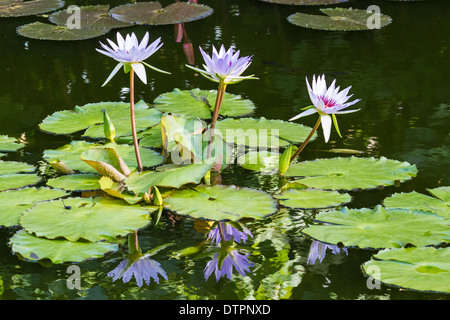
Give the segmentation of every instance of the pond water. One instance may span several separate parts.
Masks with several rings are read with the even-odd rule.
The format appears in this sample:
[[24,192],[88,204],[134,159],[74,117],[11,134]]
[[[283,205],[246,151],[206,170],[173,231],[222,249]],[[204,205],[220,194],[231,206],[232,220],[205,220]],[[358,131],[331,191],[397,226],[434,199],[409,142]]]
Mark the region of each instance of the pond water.
[[[253,55],[253,61],[247,72],[260,78],[228,86],[227,91],[253,101],[256,107],[253,117],[288,120],[310,103],[305,82],[305,76],[325,74],[328,81],[335,78],[343,89],[351,84],[354,97],[362,99],[358,104],[361,111],[339,117],[342,139],[332,130],[330,141],[326,145],[319,131],[319,138],[310,143],[302,154],[302,160],[348,155],[329,151],[337,149],[363,150],[364,156],[383,157],[415,164],[420,172],[416,177],[398,186],[377,190],[351,193],[353,199],[349,208],[374,207],[391,193],[415,191],[425,193],[426,189],[449,185],[449,160],[450,48],[450,25],[444,13],[450,11],[450,3],[446,1],[401,2],[370,0],[354,0],[339,6],[365,9],[372,4],[379,5],[382,13],[391,16],[394,22],[382,29],[362,32],[338,32],[311,30],[290,24],[285,18],[295,12],[318,13],[318,8],[279,5],[253,0],[199,0],[215,10],[208,18],[184,24],[187,38],[193,45],[196,65],[202,65],[198,47],[233,46],[241,50],[241,55]],[[173,245],[160,251],[154,257],[167,273],[169,280],[138,287],[133,279],[125,284],[120,281],[113,282],[106,274],[117,266],[123,252],[79,264],[81,271],[81,290],[67,289],[67,265],[46,266],[21,260],[11,252],[8,242],[16,228],[0,228],[0,274],[4,291],[0,299],[217,299],[280,298],[273,289],[261,290],[263,283],[276,286],[272,275],[286,265],[296,276],[291,276],[292,288],[285,284],[278,284],[286,298],[296,300],[323,299],[448,299],[447,295],[409,291],[383,285],[379,288],[369,289],[360,266],[375,252],[349,248],[348,255],[328,253],[323,262],[310,265],[306,263],[311,241],[300,233],[309,221],[302,211],[284,209],[275,215],[260,221],[250,221],[247,225],[254,237],[246,243],[253,252],[254,274],[244,278],[234,273],[234,281],[209,279],[205,281],[203,271],[208,259],[176,259],[172,253],[204,241],[205,234],[194,219],[165,213],[157,226],[139,231],[139,242],[143,251],[168,243]],[[54,112],[93,102],[114,101],[128,101],[128,78],[117,75],[106,87],[100,87],[116,63],[95,51],[106,38],[115,39],[115,30],[99,38],[73,42],[60,42],[31,40],[17,35],[16,27],[35,21],[36,17],[0,18],[1,39],[0,62],[0,134],[19,138],[27,144],[24,148],[3,158],[39,165],[44,150],[57,148],[70,142],[70,137],[43,133],[38,126],[43,119]],[[150,102],[159,95],[177,88],[184,90],[195,88],[210,90],[216,89],[215,84],[186,68],[187,58],[183,50],[184,38],[180,43],[175,40],[174,25],[153,27],[139,26],[123,29],[141,36],[149,30],[151,39],[161,38],[165,45],[151,59],[151,64],[173,73],[169,76],[148,71],[148,86],[136,80],[136,98]],[[261,189],[268,191],[278,188],[278,178],[273,175],[264,175],[233,166],[222,174],[222,183]],[[315,117],[306,117],[298,121],[307,126],[314,126]],[[66,1],[66,6],[70,4],[87,5],[97,1]],[[108,1],[113,6],[127,1]],[[167,5],[173,1],[160,1]]]

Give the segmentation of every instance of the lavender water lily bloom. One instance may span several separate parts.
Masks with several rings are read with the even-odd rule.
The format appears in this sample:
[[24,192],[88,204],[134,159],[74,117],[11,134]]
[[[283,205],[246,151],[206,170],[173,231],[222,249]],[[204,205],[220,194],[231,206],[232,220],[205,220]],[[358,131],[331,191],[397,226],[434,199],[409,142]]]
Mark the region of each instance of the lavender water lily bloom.
[[[236,243],[247,242],[248,236],[253,237],[249,229],[245,227],[241,231],[234,227],[230,223],[222,222],[218,222],[222,224],[225,239],[222,239],[225,241],[229,241],[232,237]],[[207,240],[212,240],[211,244],[214,244],[214,241],[218,246],[221,242],[222,238],[219,227],[217,225],[214,229],[209,232]]]
[[347,102],[352,95],[348,95],[351,86],[339,92],[340,88],[335,86],[336,80],[327,88],[324,74],[316,79],[313,75],[312,85],[311,87],[306,77],[306,81],[310,98],[313,104],[311,107],[307,107],[305,111],[288,120],[291,121],[295,120],[301,117],[315,113],[319,113],[325,140],[325,142],[328,142],[330,135],[332,120],[338,133],[340,136],[340,134],[335,115],[349,113],[358,111],[360,109],[354,110],[349,110],[341,111],[344,109],[359,102],[361,99],[357,99],[350,102]]
[[147,31],[140,43],[134,33],[126,35],[125,40],[118,31],[117,36],[117,44],[107,38],[110,47],[100,42],[101,45],[104,50],[100,49],[95,49],[99,52],[114,59],[119,62],[113,70],[103,85],[106,85],[119,70],[123,66],[133,69],[142,82],[147,83],[147,78],[144,65],[159,72],[168,73],[143,62],[159,49],[163,45],[160,38],[157,39],[148,46],[149,38],[149,34]]
[[242,276],[246,276],[246,272],[250,272],[249,268],[255,265],[248,260],[249,254],[242,254],[236,249],[231,249],[233,250],[228,250],[228,254],[223,261],[221,267],[219,265],[219,257],[220,253],[216,253],[216,254],[212,260],[208,262],[204,270],[205,279],[207,280],[214,271],[216,277],[216,281],[219,281],[220,278],[226,276],[231,282],[232,280],[233,266]]

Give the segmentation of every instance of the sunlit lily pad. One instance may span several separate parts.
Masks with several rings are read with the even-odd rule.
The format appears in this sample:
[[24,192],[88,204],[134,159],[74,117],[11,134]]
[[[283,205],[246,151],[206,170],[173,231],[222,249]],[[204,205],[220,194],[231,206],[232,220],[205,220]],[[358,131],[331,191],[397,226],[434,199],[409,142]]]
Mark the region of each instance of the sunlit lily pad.
[[279,162],[281,154],[279,153],[266,151],[254,152],[252,151],[239,156],[238,156],[236,160],[237,164],[246,169],[254,171],[258,171],[264,174],[275,173],[279,170]]
[[35,15],[52,11],[62,8],[64,5],[64,1],[60,0],[33,0],[29,1],[17,0],[0,0],[0,17],[15,17],[24,16]]
[[29,233],[33,233],[40,237],[45,237],[51,239],[62,237],[71,241],[76,241],[82,239],[94,242],[102,240],[112,241],[120,236],[125,236],[130,233],[138,230],[148,225],[150,221],[148,209],[137,205],[130,205],[123,201],[118,199],[94,198],[67,198],[64,202],[56,200],[52,201],[39,203],[21,216],[20,223]]
[[122,5],[111,9],[109,13],[115,19],[128,23],[151,25],[165,25],[170,24],[183,23],[198,20],[206,17],[212,14],[213,10],[205,5],[177,1],[163,8],[159,2],[139,2]]
[[276,212],[276,202],[269,194],[263,191],[249,188],[239,188],[235,186],[213,185],[214,186],[200,185],[188,189],[178,190],[174,191],[170,196],[165,199],[165,203],[167,203],[170,210],[174,211],[178,214],[185,215],[195,218],[201,218],[211,220],[231,220],[236,221],[243,218],[253,218],[260,219]]
[[84,40],[98,37],[108,33],[111,29],[80,29],[46,23],[38,22],[34,22],[18,27],[17,29],[17,33],[22,36],[33,39],[42,40],[67,41]]
[[325,208],[336,207],[347,203],[351,201],[351,196],[347,193],[340,193],[336,191],[330,191],[315,189],[290,189],[284,192],[273,196],[279,200],[281,204],[287,207],[299,209],[320,209]]
[[10,238],[10,244],[12,248],[12,252],[16,254],[20,254],[24,259],[36,262],[47,258],[56,264],[68,262],[82,262],[90,259],[103,257],[106,253],[118,251],[119,247],[117,243],[99,242],[92,243],[84,241],[74,242],[63,239],[56,239],[52,240],[32,235],[23,230],[20,230]]
[[[375,14],[369,11],[357,9],[331,8],[319,9],[326,15],[316,15],[300,13],[295,13],[287,17],[287,20],[291,23],[295,25],[307,28],[332,31],[355,31],[368,30],[372,27],[370,18]],[[379,28],[384,27],[392,22],[391,17],[383,14],[379,15],[380,23]]]
[[[90,103],[83,106],[77,106],[72,110],[68,110],[58,111],[45,118],[39,126],[43,131],[55,134],[70,134],[85,130],[83,136],[94,138],[104,138],[103,118],[103,114],[102,110],[105,109],[109,116],[116,130],[116,137],[132,135],[130,107],[129,103],[121,102],[102,102],[100,103]],[[137,131],[142,131],[159,123],[162,114],[157,110],[149,107],[145,102],[141,100],[135,106],[136,127]]]
[[0,192],[0,226],[4,226],[8,227],[18,225],[20,216],[37,202],[59,198],[67,195],[66,191],[59,189],[52,189],[44,187],[39,188],[26,188],[18,190]]
[[52,187],[66,190],[71,191],[91,191],[100,189],[99,180],[101,176],[97,174],[73,174],[69,175],[63,175],[56,178],[49,179],[47,182],[47,185]]
[[260,0],[260,1],[277,4],[294,5],[304,6],[323,5],[335,4],[339,4],[349,1],[347,0]]
[[416,247],[411,248],[393,249],[380,251],[369,261],[363,264],[363,268],[364,272],[384,284],[413,290],[450,293],[450,288],[448,284],[450,283],[450,248]]
[[20,162],[10,161],[0,161],[0,191],[16,189],[37,184],[42,179],[36,174],[31,172],[35,172],[35,167],[29,164]]
[[[203,119],[211,119],[215,104],[217,94],[217,90],[211,91],[197,89],[185,90],[174,89],[172,92],[162,94],[154,100],[154,107],[162,112]],[[238,95],[231,94],[226,92],[220,110],[220,115],[224,116],[235,117],[246,115],[254,111],[255,107],[253,102]]]
[[[109,148],[114,148],[131,170],[137,168],[137,163],[134,148],[132,145],[123,145],[111,143],[103,145],[99,144],[91,143],[84,141],[72,141],[72,142],[57,149],[49,149],[44,151],[43,158],[49,162],[58,159],[63,161],[70,169],[83,173],[98,173],[95,169],[83,161],[82,161],[80,157],[83,152],[89,149],[102,147]],[[144,167],[152,167],[160,164],[164,161],[164,157],[156,151],[145,148],[140,148],[141,159]]]
[[310,225],[303,230],[304,233],[317,240],[322,242],[334,244],[342,243],[345,247],[374,248],[372,249],[389,248],[399,248],[409,244],[416,246],[439,245],[441,242],[450,241],[450,235],[449,220],[439,216],[418,211],[413,211],[398,209],[386,209],[378,205],[375,209],[352,209],[344,208],[338,211],[321,212],[314,218],[319,222],[325,224]]
[[417,175],[417,167],[406,162],[387,159],[385,157],[377,158],[365,158],[349,157],[345,158],[337,157],[339,158],[320,159],[295,163],[291,165],[284,175],[287,177],[305,177],[297,181],[312,188],[331,190],[347,190],[370,189],[385,186],[393,185],[397,182],[403,182]]
[[24,146],[24,144],[23,143],[19,143],[18,144],[17,139],[10,137],[6,135],[0,135],[0,151],[5,152],[11,152],[15,151]]
[[[91,6],[79,6],[80,18],[80,26],[82,29],[89,28],[99,29],[106,28],[117,28],[129,26],[130,24],[122,22],[112,18],[108,13],[110,6],[108,5],[95,5]],[[59,25],[66,25],[68,19],[73,13],[69,11],[65,10],[60,10],[60,11],[53,13],[49,16],[49,20],[53,23]]]
[[[228,119],[217,121],[215,133],[223,137],[225,141],[239,145],[263,148],[269,148],[289,145],[292,142],[296,143],[304,141],[312,129],[297,123],[279,120],[267,119],[263,117],[257,119],[253,118]],[[315,134],[312,139],[315,139]]]

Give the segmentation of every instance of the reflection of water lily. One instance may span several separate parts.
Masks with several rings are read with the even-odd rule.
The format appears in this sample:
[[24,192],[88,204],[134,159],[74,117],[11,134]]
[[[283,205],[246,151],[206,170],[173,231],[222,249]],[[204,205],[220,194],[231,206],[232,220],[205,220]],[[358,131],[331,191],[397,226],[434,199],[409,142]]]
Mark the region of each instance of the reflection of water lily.
[[[340,248],[336,245],[326,244],[316,240],[314,240],[311,245],[310,250],[308,255],[307,264],[314,264],[318,258],[321,263],[324,258],[326,254],[326,250],[328,249],[332,250],[332,253],[336,255],[340,253],[341,248]],[[347,254],[348,254],[347,249],[345,247],[341,249]]]
[[[253,263],[248,260],[249,254],[242,254],[236,249],[225,249],[226,253],[222,250],[214,256],[212,260],[208,262],[204,270],[205,279],[207,280],[214,270],[216,277],[216,281],[225,276],[231,281],[232,279],[233,267],[244,277],[249,270],[250,272],[249,267],[253,267]],[[219,260],[224,253],[226,255],[221,264]]]
[[[224,241],[229,241],[232,237],[236,243],[241,243],[241,241],[246,242],[248,238],[248,236],[253,237],[249,229],[245,227],[241,231],[234,227],[229,223],[219,222],[222,226],[224,234]],[[215,244],[219,245],[222,240],[220,229],[218,224],[214,229],[209,232],[207,240],[213,239],[211,244],[217,243]]]

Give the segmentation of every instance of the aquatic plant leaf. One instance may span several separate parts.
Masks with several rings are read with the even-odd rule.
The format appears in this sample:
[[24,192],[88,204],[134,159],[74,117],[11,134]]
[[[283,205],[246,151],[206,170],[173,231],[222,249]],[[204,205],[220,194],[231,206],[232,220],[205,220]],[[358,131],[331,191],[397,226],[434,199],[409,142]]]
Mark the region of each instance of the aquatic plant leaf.
[[117,152],[114,148],[100,147],[102,148],[90,148],[82,153],[80,156],[81,160],[88,164],[92,167],[99,173],[103,176],[107,176],[117,182],[124,180],[131,172],[131,171]]
[[341,157],[300,162],[291,165],[284,175],[287,177],[305,177],[297,181],[312,188],[331,190],[347,190],[370,189],[385,186],[393,185],[397,182],[403,182],[417,175],[417,167],[406,162],[402,162],[388,159],[384,157],[376,158],[359,158],[353,157],[341,158]]
[[25,230],[38,236],[53,239],[61,237],[71,241],[76,241],[82,239],[94,242],[102,240],[113,241],[118,237],[125,236],[130,233],[138,230],[148,225],[150,221],[149,212],[147,208],[137,205],[130,205],[120,199],[109,199],[101,198],[69,198],[62,201],[52,201],[39,203],[23,214],[20,219],[20,223]]
[[99,37],[108,33],[111,29],[83,29],[71,28],[64,26],[57,25],[40,22],[35,22],[27,24],[18,27],[16,30],[18,34],[24,37],[40,40],[61,41],[72,41],[89,39]]
[[20,148],[21,148],[26,144],[22,143],[18,143],[17,140],[17,139],[10,137],[6,135],[0,135],[0,151],[7,152],[11,152],[16,151]]
[[55,264],[70,262],[82,262],[90,259],[103,257],[106,253],[118,251],[119,247],[117,243],[99,242],[85,242],[87,241],[74,242],[63,239],[48,239],[40,237],[37,237],[23,230],[18,230],[10,239],[10,245],[14,254],[18,254],[28,261],[36,262],[45,259],[49,259]]
[[450,248],[418,247],[410,247],[412,248],[392,249],[387,249],[379,252],[369,261],[363,264],[363,270],[366,276],[370,276],[384,284],[412,290],[450,293],[450,288],[447,283],[450,283]]
[[[137,196],[126,191],[124,186],[123,183],[120,183],[116,182],[109,178],[105,176],[104,176],[99,180],[99,184],[102,190],[113,197],[118,198],[124,200],[128,203],[131,204],[135,204],[139,202],[144,200],[142,196]],[[153,208],[157,210],[157,207]]]
[[277,4],[292,5],[306,6],[323,5],[335,4],[339,4],[349,1],[347,0],[260,0],[260,1]]
[[0,0],[0,17],[18,17],[23,16],[36,15],[56,10],[62,8],[64,5],[64,1],[60,0],[33,0],[29,1],[17,0]]
[[[39,125],[40,129],[46,132],[56,134],[71,134],[82,130],[86,130],[83,135],[92,138],[104,138],[103,117],[103,108],[107,112],[116,130],[116,137],[127,136],[132,136],[130,107],[129,103],[121,102],[102,102],[98,103],[90,103],[83,106],[77,106],[72,110],[68,110],[58,111],[46,117]],[[161,113],[157,110],[150,107],[142,100],[135,104],[136,130],[141,131],[160,123]]]
[[[223,137],[225,141],[239,145],[262,148],[270,148],[289,145],[292,142],[296,143],[304,141],[312,129],[297,123],[279,120],[267,119],[262,117],[258,119],[246,118],[234,119],[230,118],[216,122],[215,134]],[[314,135],[311,140],[315,139],[316,135]]]
[[448,205],[450,205],[450,187],[448,186],[444,186],[442,187],[427,189],[428,193],[429,192],[434,196],[440,199],[446,203]]
[[305,234],[319,241],[332,244],[342,243],[346,247],[373,248],[373,249],[388,248],[399,248],[409,244],[417,246],[437,245],[444,241],[450,241],[450,235],[449,220],[439,216],[418,211],[413,211],[401,209],[386,209],[380,206],[373,209],[364,208],[360,209],[353,209],[343,208],[339,211],[335,210],[325,212],[321,212],[315,217],[316,221],[325,224],[310,225],[303,230]]
[[[133,170],[137,168],[137,163],[134,148],[132,145],[125,145],[110,143],[104,145],[100,144],[91,143],[84,141],[72,141],[72,142],[57,149],[48,149],[44,151],[43,158],[49,162],[58,159],[64,161],[67,165],[70,168],[81,173],[98,173],[95,169],[80,159],[80,155],[87,150],[93,148],[113,148],[120,156],[129,168]],[[152,167],[160,164],[164,162],[164,157],[156,151],[145,148],[140,148],[141,159],[144,167]]]
[[366,10],[338,8],[328,8],[319,10],[327,15],[316,15],[300,13],[295,13],[287,17],[287,20],[291,23],[298,26],[312,29],[332,31],[358,31],[375,29],[384,27],[392,22],[391,17],[380,13],[378,17],[380,22],[379,26],[373,26],[369,23],[374,14],[373,12],[367,12]]
[[0,175],[6,174],[25,173],[30,173],[35,171],[35,167],[27,163],[22,162],[10,161],[4,161],[0,160]]
[[254,171],[258,171],[264,174],[274,173],[278,172],[279,166],[279,162],[281,154],[276,152],[262,151],[252,151],[247,153],[246,153],[237,157],[237,164],[246,169]]
[[351,196],[347,193],[340,193],[336,191],[329,191],[317,189],[290,189],[285,191],[280,194],[275,194],[274,197],[279,200],[281,204],[287,207],[299,209],[320,209],[340,206],[349,202],[352,200]]
[[162,144],[161,125],[159,124],[155,126],[153,126],[153,127],[141,132],[141,137],[139,141],[139,145],[142,147],[149,148],[162,148]]
[[[80,28],[84,29],[87,28],[99,29],[108,28],[118,28],[130,26],[130,24],[119,21],[113,18],[108,14],[110,7],[109,5],[94,5],[90,6],[79,6],[80,20]],[[73,13],[67,10],[60,10],[60,11],[53,13],[49,16],[49,21],[55,24],[60,25],[66,25],[69,18]]]
[[[438,198],[425,195],[414,191],[409,193],[396,193],[387,198],[383,201],[383,205],[387,208],[402,208],[410,210],[418,210],[427,212],[431,212],[438,215],[448,218],[450,218],[450,205]],[[442,189],[437,192],[442,191]],[[444,194],[442,196],[446,197]]]
[[20,216],[27,210],[32,207],[35,203],[54,199],[66,196],[67,192],[60,189],[53,189],[45,187],[39,188],[27,188],[16,190],[0,192],[0,226],[4,226],[9,227],[18,225]]
[[123,22],[144,25],[163,25],[189,22],[205,18],[212,14],[213,10],[209,7],[205,5],[182,2],[178,2],[178,1],[163,8],[159,2],[139,2],[122,5],[111,9],[109,13],[113,18]]
[[[217,94],[217,90],[211,91],[197,89],[185,90],[175,89],[171,92],[165,93],[158,96],[154,101],[154,107],[158,110],[162,112],[195,118],[206,119],[211,119],[215,104]],[[230,117],[237,117],[249,114],[253,112],[255,108],[253,102],[247,99],[243,99],[240,95],[231,94],[226,92],[224,96],[219,115]]]
[[100,189],[99,180],[101,176],[97,174],[71,174],[69,175],[63,175],[56,178],[49,179],[47,182],[47,185],[52,187],[70,191],[92,191]]
[[37,174],[31,173],[35,171],[35,167],[29,164],[21,162],[11,161],[4,161],[0,160],[0,191],[16,189],[37,184],[42,179]]
[[263,191],[244,187],[240,188],[235,186],[213,185],[200,185],[185,189],[176,190],[164,200],[170,210],[182,215],[186,215],[195,218],[199,218],[211,220],[229,220],[236,221],[245,218],[250,218],[261,219],[276,212],[276,202],[269,194]]

